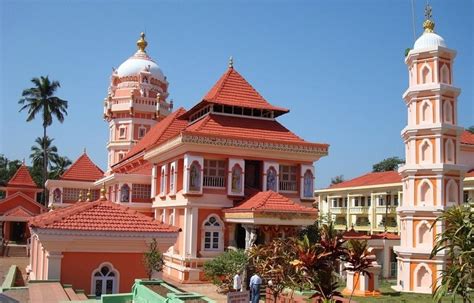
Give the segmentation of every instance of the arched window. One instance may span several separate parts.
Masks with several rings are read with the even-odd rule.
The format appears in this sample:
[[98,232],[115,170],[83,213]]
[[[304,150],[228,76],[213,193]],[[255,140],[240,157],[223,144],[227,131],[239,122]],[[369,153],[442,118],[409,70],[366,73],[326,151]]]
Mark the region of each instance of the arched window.
[[445,151],[446,158],[446,162],[453,164],[455,162],[454,151],[454,144],[452,139],[448,139],[446,142]]
[[174,219],[174,213],[172,210],[169,216],[169,220],[168,224],[174,225],[175,224]]
[[425,265],[421,265],[416,272],[416,287],[420,289],[429,290],[427,291],[431,290],[432,284],[432,278],[431,273]]
[[431,83],[432,81],[432,75],[430,67],[426,64],[422,67],[421,74],[422,84]]
[[270,167],[267,171],[267,190],[271,190],[275,192],[277,192],[277,173],[274,167]]
[[433,203],[433,193],[431,185],[429,182],[425,180],[421,182],[419,193],[420,191],[420,202],[422,205],[431,204]]
[[166,167],[165,165],[161,167],[160,185],[160,194],[163,195],[166,193]]
[[237,164],[232,168],[231,181],[231,191],[234,193],[241,193],[242,191],[242,167],[241,169],[240,165]]
[[191,165],[189,170],[190,174],[189,179],[189,190],[192,191],[200,191],[201,189],[201,168],[198,162],[194,161]]
[[98,297],[104,294],[112,294],[118,292],[119,278],[119,274],[110,263],[102,263],[98,268],[93,271],[92,276],[92,281],[91,294]]
[[307,170],[304,175],[304,181],[303,192],[303,196],[306,198],[312,198],[314,194],[313,191],[314,191],[313,174],[311,171],[312,170]]
[[433,121],[433,113],[431,103],[429,100],[425,100],[422,102],[421,109],[421,123],[426,124],[432,123]]
[[423,140],[420,150],[421,158],[421,163],[431,163],[432,153],[431,145],[429,141],[430,140]]
[[418,244],[422,246],[425,245],[427,246],[432,244],[432,239],[430,229],[428,222],[424,221],[422,222],[421,222],[419,227],[418,230]]
[[451,179],[451,180],[448,181],[446,189],[447,191],[447,203],[452,204],[457,204],[458,202],[458,187],[456,181],[455,181]]
[[444,101],[443,111],[444,121],[448,123],[453,123],[453,110],[451,101],[447,100]]
[[170,193],[174,193],[175,191],[175,170],[174,166],[171,166],[170,175]]
[[202,229],[203,230],[202,249],[204,251],[223,251],[224,241],[223,236],[224,224],[216,214],[212,214],[203,222]]
[[443,83],[450,84],[449,69],[446,64],[443,64],[442,68],[441,66],[441,77],[440,82]]
[[121,186],[120,191],[120,202],[130,202],[130,187],[126,184],[125,184]]
[[53,192],[53,202],[56,203],[61,203],[61,199],[62,193],[60,189],[58,188],[56,188]]

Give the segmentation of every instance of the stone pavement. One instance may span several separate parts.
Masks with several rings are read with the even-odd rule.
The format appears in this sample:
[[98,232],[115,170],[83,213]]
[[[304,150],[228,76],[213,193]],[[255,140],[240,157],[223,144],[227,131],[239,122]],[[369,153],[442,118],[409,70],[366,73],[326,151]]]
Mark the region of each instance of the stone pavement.
[[220,303],[227,302],[227,296],[225,295],[220,294],[216,292],[217,287],[214,285],[209,283],[201,284],[181,284],[174,281],[169,281],[169,283],[185,291],[198,293],[207,297]]

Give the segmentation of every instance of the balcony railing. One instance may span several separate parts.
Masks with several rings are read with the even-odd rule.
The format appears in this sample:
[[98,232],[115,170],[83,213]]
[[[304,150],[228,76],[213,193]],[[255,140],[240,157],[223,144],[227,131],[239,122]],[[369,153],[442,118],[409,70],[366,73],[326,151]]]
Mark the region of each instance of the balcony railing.
[[337,224],[337,222],[334,226],[335,229],[338,230],[345,230],[347,229],[347,225],[345,224]]
[[350,209],[350,213],[353,214],[367,214],[369,208],[364,206],[358,206],[354,207],[351,207]]
[[203,186],[205,187],[224,188],[225,186],[225,177],[221,176],[204,176],[203,181]]
[[376,213],[379,214],[386,214],[384,213],[388,212],[388,214],[396,214],[396,207],[394,206],[388,206],[388,210],[386,206],[377,206],[376,209]]
[[356,231],[369,231],[371,228],[371,226],[369,225],[355,225],[354,228]]
[[296,181],[280,181],[279,183],[280,191],[297,191],[297,185]]
[[330,209],[331,213],[336,214],[344,214],[348,211],[347,210],[346,208],[338,207],[334,207]]

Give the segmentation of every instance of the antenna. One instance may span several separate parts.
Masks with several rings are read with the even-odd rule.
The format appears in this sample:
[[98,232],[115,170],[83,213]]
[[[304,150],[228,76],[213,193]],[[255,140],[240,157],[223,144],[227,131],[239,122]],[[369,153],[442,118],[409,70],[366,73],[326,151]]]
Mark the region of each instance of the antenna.
[[415,10],[414,6],[415,8],[414,1],[416,0],[411,0],[412,12],[412,21],[413,33],[414,41],[416,41],[416,37],[415,20]]

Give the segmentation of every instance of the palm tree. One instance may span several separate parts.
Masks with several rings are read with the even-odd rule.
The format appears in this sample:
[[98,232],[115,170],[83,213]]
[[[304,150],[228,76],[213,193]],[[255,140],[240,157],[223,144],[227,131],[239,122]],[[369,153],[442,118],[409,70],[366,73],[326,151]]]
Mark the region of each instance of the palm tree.
[[[67,115],[68,101],[59,98],[55,96],[56,90],[60,87],[60,83],[57,81],[50,81],[47,75],[46,77],[41,76],[40,78],[35,77],[31,81],[34,85],[33,87],[23,90],[22,97],[19,101],[19,104],[22,105],[20,112],[26,109],[28,110],[26,122],[34,120],[37,114],[41,114],[43,122],[43,139],[47,139],[47,127],[51,125],[55,116],[57,120],[62,123],[64,120],[65,115]],[[43,156],[46,161],[43,161],[43,182],[45,182],[47,178],[48,155],[46,145],[43,148],[44,155]],[[42,140],[44,144],[48,141]]]
[[[372,266],[372,261],[373,259],[369,250],[367,241],[361,241],[352,239],[347,242],[348,252],[348,259],[345,261],[351,265],[346,269],[354,272],[359,273],[355,283],[357,286],[360,275],[369,275],[368,269]],[[353,288],[348,302],[351,302],[354,292],[355,288]]]
[[[46,167],[44,166],[51,168],[55,160],[59,157],[57,151],[58,153],[57,147],[51,144],[54,140],[46,136],[42,138],[38,136],[35,141],[36,145],[31,146],[31,150],[30,159],[32,160],[33,166]],[[44,159],[48,159],[45,162]],[[46,179],[42,180],[46,182]]]
[[56,179],[64,173],[72,163],[72,162],[69,158],[60,156],[56,156],[52,161],[54,165],[52,169],[52,176],[50,176],[54,179]]
[[439,286],[436,287],[433,299],[434,302],[441,302],[446,295],[451,294],[454,303],[457,295],[462,297],[463,302],[471,302],[472,289],[474,289],[474,201],[469,204],[449,208],[442,213],[433,224],[432,229],[438,222],[442,222],[444,226],[444,230],[436,235],[435,245],[431,253],[431,259],[440,252],[445,252],[450,262],[446,268],[441,274]]

